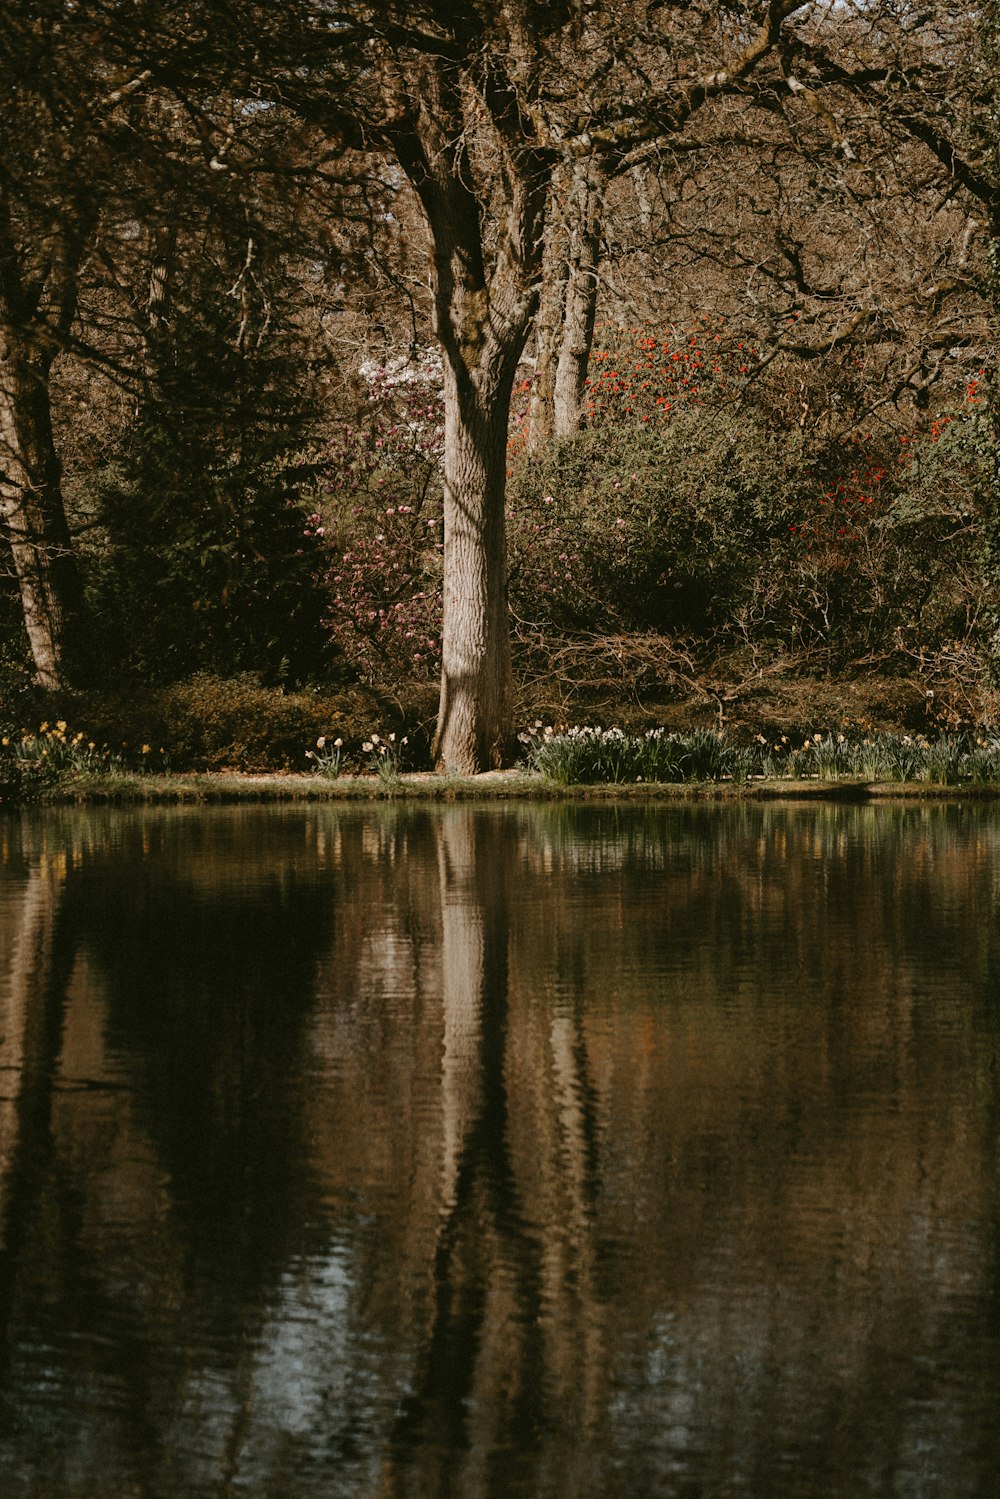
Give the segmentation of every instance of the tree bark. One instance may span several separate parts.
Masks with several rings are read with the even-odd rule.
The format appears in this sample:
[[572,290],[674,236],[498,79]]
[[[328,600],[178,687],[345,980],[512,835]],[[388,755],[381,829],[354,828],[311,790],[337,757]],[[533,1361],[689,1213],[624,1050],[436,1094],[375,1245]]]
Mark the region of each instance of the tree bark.
[[595,323],[601,243],[601,227],[605,182],[603,173],[593,159],[583,159],[576,165],[570,199],[570,232],[563,316],[553,400],[553,428],[556,437],[570,436],[584,425],[584,396]]
[[19,330],[0,327],[0,519],[9,544],[19,586],[23,615],[38,685],[53,692],[66,688],[77,674],[82,658],[83,596],[62,498],[60,465],[55,447],[51,421],[48,360],[30,353]]
[[444,600],[441,686],[434,756],[439,769],[469,774],[502,765],[510,734],[511,666],[508,617],[505,518],[506,445],[513,374],[505,372],[499,382],[486,380],[486,389],[479,391],[467,372],[453,369],[445,362],[445,396]]
[[565,166],[555,174],[543,254],[543,276],[539,311],[535,328],[535,375],[532,396],[530,437],[532,450],[538,451],[551,438],[571,435],[585,425],[584,398],[595,324],[601,244],[601,224],[606,178],[599,164],[587,156],[574,164],[571,174]]
[[570,184],[565,166],[560,166],[553,175],[543,246],[542,262],[543,266],[539,303],[534,329],[535,364],[530,407],[529,443],[531,451],[539,451],[555,436],[555,392],[569,271],[569,227],[565,212],[570,196]]
[[77,273],[86,232],[85,215],[74,220],[72,214],[31,254],[20,246],[7,194],[0,187],[0,533],[9,544],[20,591],[22,611],[39,687],[56,692],[71,684],[85,658],[83,593],[72,547],[61,487],[61,469],[52,431],[50,376],[52,361],[67,336],[76,310]]

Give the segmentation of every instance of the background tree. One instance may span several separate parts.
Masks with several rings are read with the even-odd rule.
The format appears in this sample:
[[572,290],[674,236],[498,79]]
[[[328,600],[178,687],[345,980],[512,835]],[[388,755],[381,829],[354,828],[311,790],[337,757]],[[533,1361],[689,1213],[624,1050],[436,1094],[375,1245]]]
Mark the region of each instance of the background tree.
[[[430,232],[434,323],[444,360],[446,426],[443,662],[435,757],[442,766],[470,772],[501,763],[510,731],[510,665],[504,520],[507,434],[513,381],[538,302],[546,224],[555,173],[580,155],[614,156],[637,142],[679,132],[708,98],[730,91],[775,49],[786,19],[801,7],[788,0],[721,20],[714,8],[697,9],[664,29],[660,11],[637,7],[637,28],[622,33],[620,13],[595,7],[582,22],[576,9],[499,3],[472,8],[344,7],[336,26],[293,47],[297,70],[285,96],[350,141],[390,152],[401,166],[421,203]],[[278,42],[288,47],[284,24]]]
[[51,1],[42,5],[13,4],[5,11],[5,44],[0,68],[3,138],[0,163],[0,513],[17,580],[23,616],[39,685],[59,689],[84,670],[87,654],[87,630],[82,591],[62,498],[60,462],[53,436],[50,379],[54,361],[75,342],[80,270],[93,245],[105,204],[114,193],[122,156],[121,103],[143,80],[108,67],[100,45],[100,27],[89,13]]
[[299,175],[306,144],[275,111],[245,113],[231,105],[225,132],[225,162],[199,174],[200,141],[171,111],[166,136],[143,135],[150,164],[135,209],[136,243],[117,271],[138,323],[132,349],[135,408],[119,434],[111,459],[92,475],[89,497],[94,526],[88,544],[88,578],[108,671],[139,670],[147,680],[174,680],[195,670],[255,671],[268,680],[297,681],[322,669],[321,606],[301,495],[316,465],[309,449],[317,421],[318,383],[311,367],[309,339],[295,324],[303,309],[303,232],[306,221],[313,260],[322,253],[322,225],[312,220],[311,173]]

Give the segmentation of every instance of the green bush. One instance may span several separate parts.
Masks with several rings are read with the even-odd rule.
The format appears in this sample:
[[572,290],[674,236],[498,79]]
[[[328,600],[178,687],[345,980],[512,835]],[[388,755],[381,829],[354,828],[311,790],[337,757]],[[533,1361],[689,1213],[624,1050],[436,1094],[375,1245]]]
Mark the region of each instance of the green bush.
[[203,672],[183,682],[124,697],[77,697],[63,701],[62,713],[70,721],[85,727],[89,738],[129,757],[146,743],[175,770],[265,769],[309,770],[308,752],[320,737],[360,744],[376,730],[382,735],[408,733],[415,764],[426,751],[428,733],[420,729],[434,711],[431,694],[415,692],[410,700],[389,704],[360,689],[320,692],[288,692],[267,686],[251,673],[223,679]]
[[30,655],[21,620],[0,623],[0,724],[10,729],[29,720],[33,714],[36,695]]
[[101,525],[92,538],[84,560],[89,598],[106,671],[160,681],[176,680],[200,668],[223,674],[251,667],[275,682],[299,680],[322,669],[330,653],[320,625],[323,600],[315,578],[315,549],[305,535],[307,509],[296,501],[294,469],[264,464],[254,473],[229,469],[223,456],[214,465],[207,454],[197,461],[179,443],[176,449],[149,428],[134,435],[135,451],[104,473],[99,492]]
[[659,423],[618,422],[563,441],[517,464],[511,477],[509,539],[512,606],[516,617],[539,628],[596,632],[653,631],[699,637],[724,635],[756,645],[821,646],[846,655],[885,649],[898,632],[909,642],[940,641],[966,630],[978,584],[974,484],[960,492],[961,478],[971,466],[957,422],[948,453],[936,429],[905,445],[889,430],[839,440],[793,428],[779,431],[754,410],[688,408]]

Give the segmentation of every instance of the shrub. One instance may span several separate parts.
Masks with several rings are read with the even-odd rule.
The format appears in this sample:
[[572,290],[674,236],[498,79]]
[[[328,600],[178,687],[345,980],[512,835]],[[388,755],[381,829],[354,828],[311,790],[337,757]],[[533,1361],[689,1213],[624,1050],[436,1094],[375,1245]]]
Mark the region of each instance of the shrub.
[[299,680],[322,669],[328,657],[320,625],[321,604],[309,542],[302,537],[308,509],[296,499],[296,475],[293,467],[271,465],[250,474],[227,471],[223,460],[216,471],[179,473],[187,457],[161,451],[158,438],[147,429],[133,438],[143,450],[104,473],[100,495],[102,529],[92,541],[87,566],[89,596],[107,670],[162,681],[176,680],[200,669],[224,674],[250,667],[276,681]]
[[6,611],[0,610],[0,722],[9,727],[26,721],[33,716],[36,695],[29,649],[20,619],[6,618]]
[[163,749],[173,770],[262,769],[308,770],[307,749],[321,737],[361,743],[377,724],[383,732],[407,733],[415,760],[426,753],[428,735],[419,728],[433,711],[431,694],[415,694],[401,703],[389,704],[358,688],[325,693],[289,692],[267,686],[251,673],[225,679],[202,673],[185,682],[122,697],[79,696],[63,702],[63,714],[73,722],[87,724],[90,738],[130,757],[144,742]]
[[803,425],[790,421],[778,365],[765,360],[767,378],[753,375],[757,350],[705,350],[706,338],[688,340],[670,355],[643,330],[621,335],[613,361],[604,350],[595,353],[589,430],[514,464],[510,482],[511,593],[516,616],[540,628],[599,632],[649,630],[700,636],[722,633],[757,646],[822,646],[844,656],[884,650],[897,638],[909,646],[966,636],[983,595],[976,554],[982,443],[974,435],[979,412],[969,404],[906,435],[888,426],[843,432],[831,421],[829,405]]
[[321,542],[325,554],[318,575],[326,596],[325,621],[332,642],[363,681],[388,691],[407,679],[433,681],[440,673],[442,593],[443,515],[442,485],[443,417],[439,362],[428,354],[419,361],[368,369],[368,401],[357,423],[343,428],[323,454],[324,469],[306,531],[309,543]]
[[688,411],[655,428],[620,427],[582,433],[517,468],[511,478],[511,589],[515,613],[537,624],[595,630],[654,630],[701,634],[724,629],[766,640],[824,640],[854,612],[858,585],[841,539],[799,531],[805,496],[819,484],[817,459],[800,432],[781,436],[727,414],[708,421],[699,411]]

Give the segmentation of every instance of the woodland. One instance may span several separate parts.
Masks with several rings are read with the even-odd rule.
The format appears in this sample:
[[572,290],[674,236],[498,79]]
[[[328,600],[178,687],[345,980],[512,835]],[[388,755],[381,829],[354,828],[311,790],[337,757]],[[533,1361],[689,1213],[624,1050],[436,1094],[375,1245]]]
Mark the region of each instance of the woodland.
[[440,2],[3,0],[0,109],[0,727],[9,739],[43,721],[183,764],[293,764],[318,736],[405,735],[413,764],[470,774],[511,763],[524,725],[705,723],[745,730],[988,725],[1000,713],[1000,477],[995,364],[1000,232],[999,4],[705,0],[444,0]]

